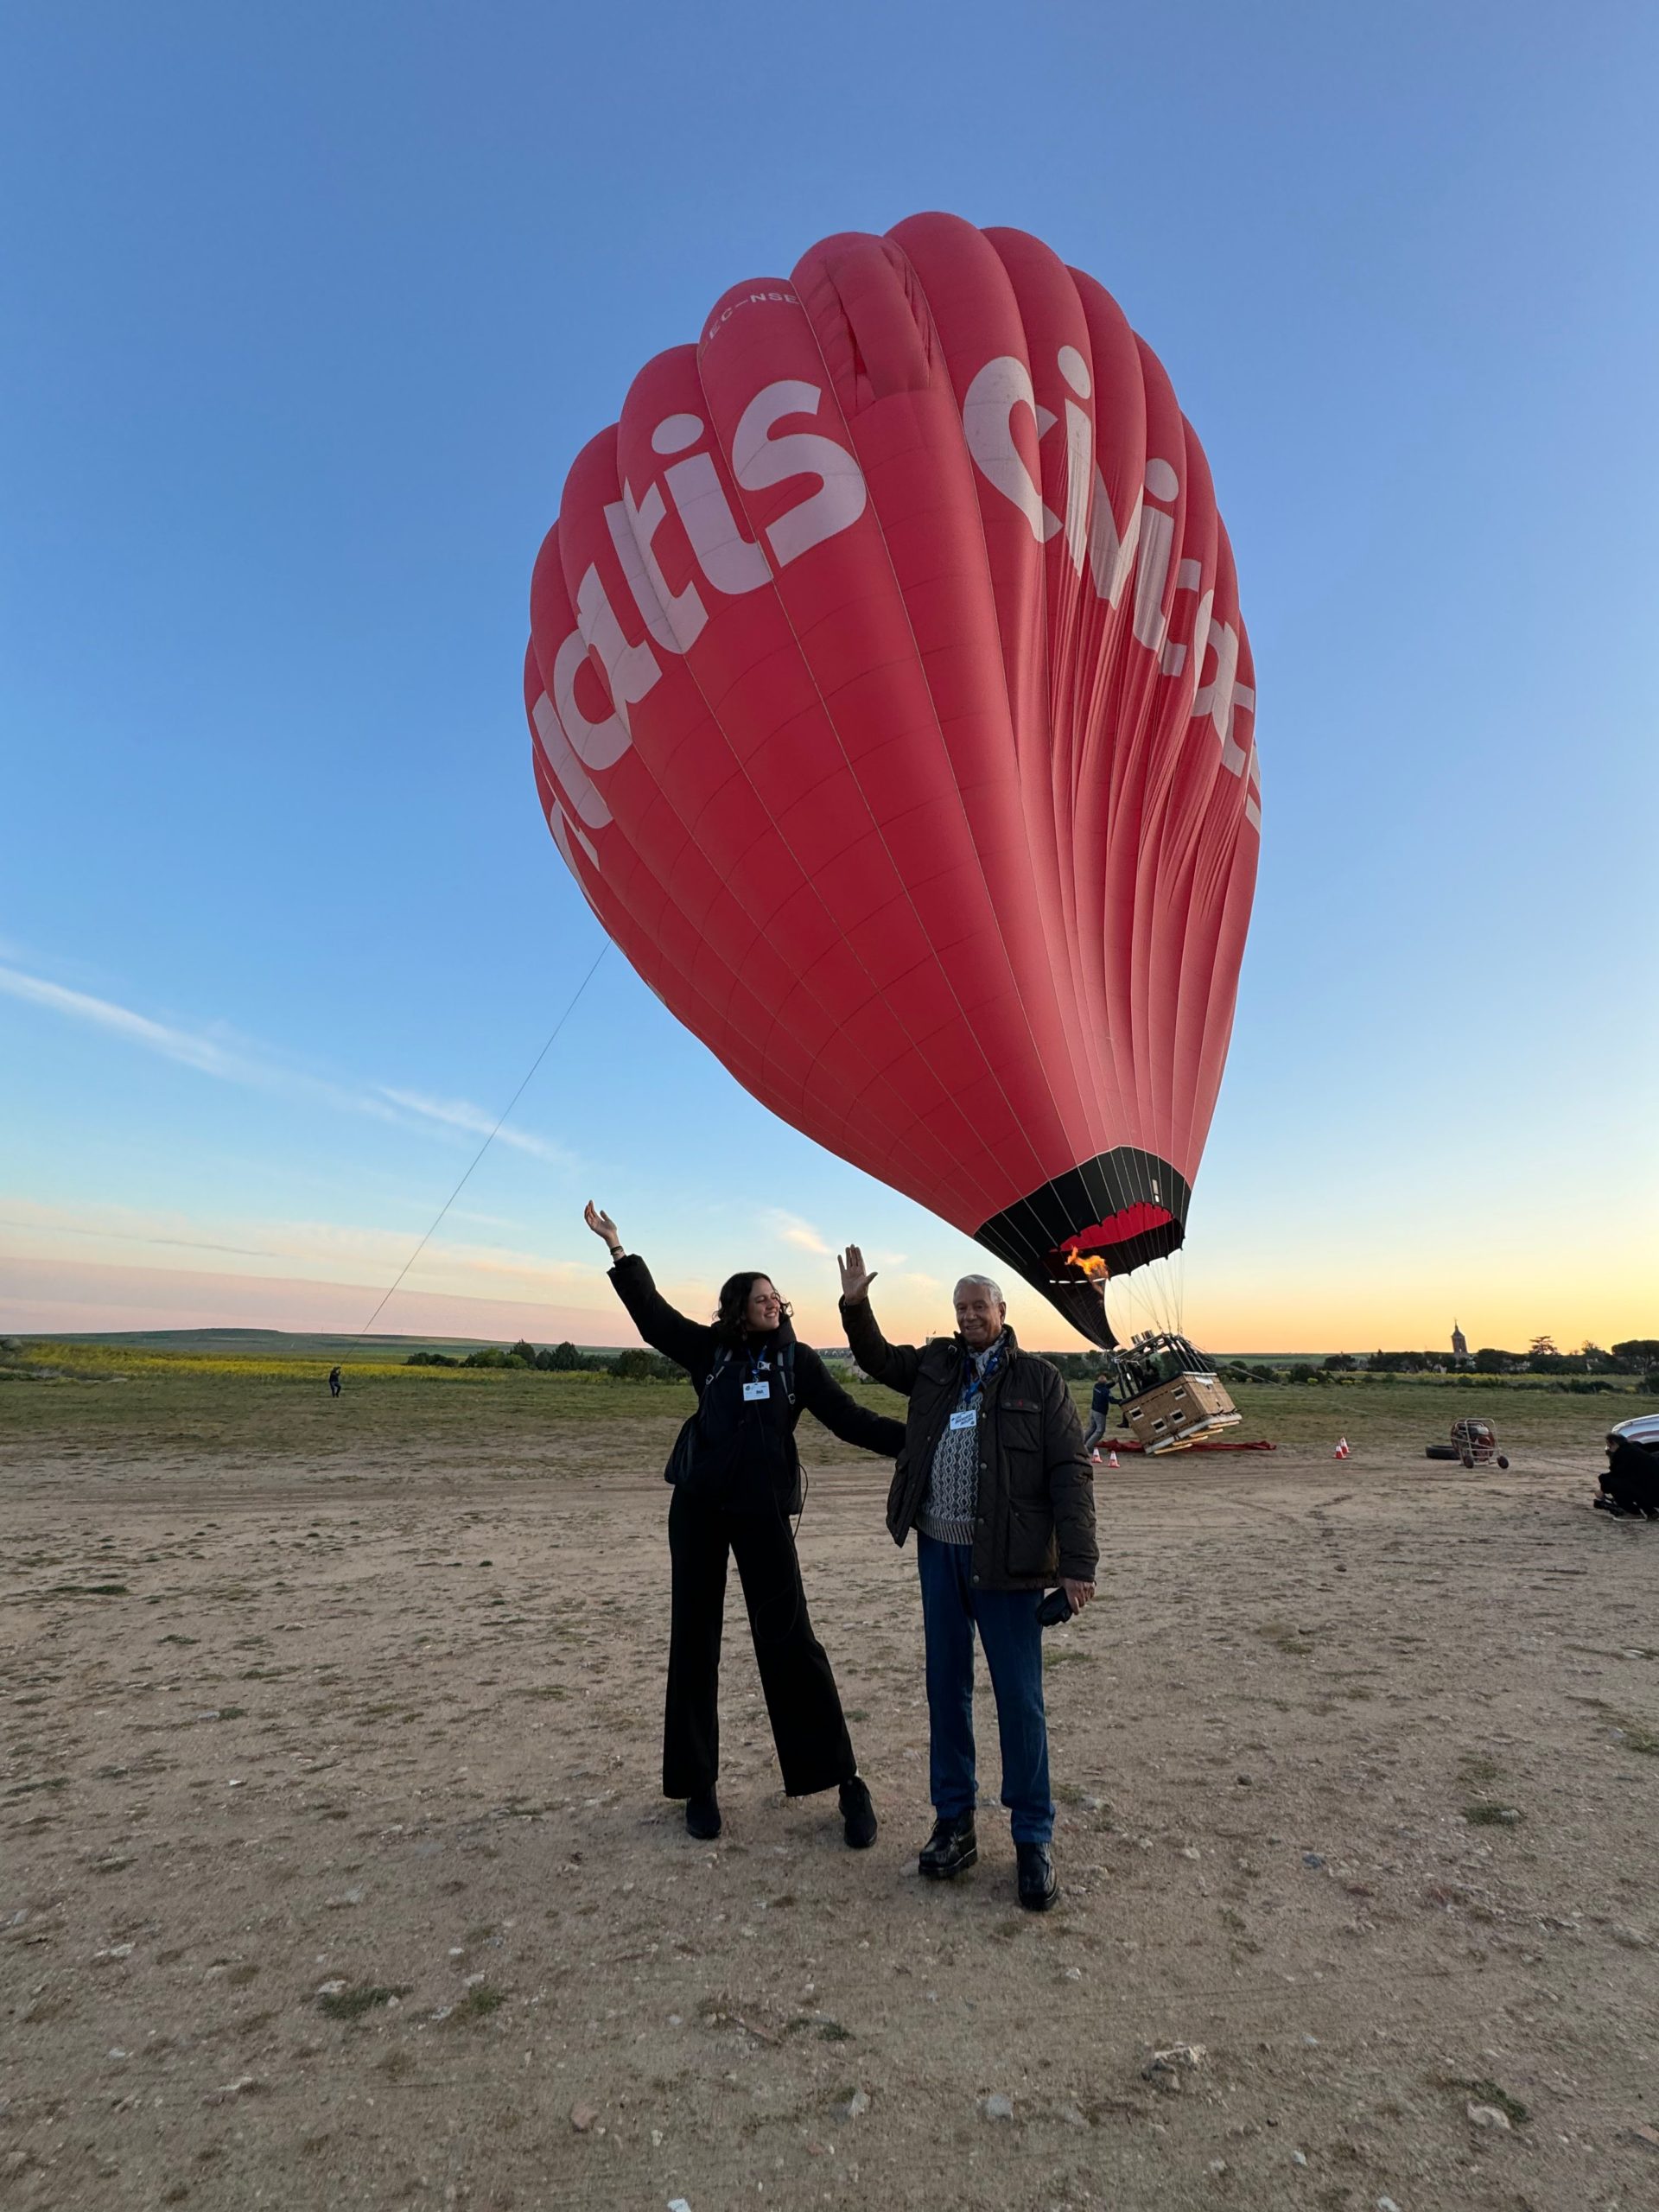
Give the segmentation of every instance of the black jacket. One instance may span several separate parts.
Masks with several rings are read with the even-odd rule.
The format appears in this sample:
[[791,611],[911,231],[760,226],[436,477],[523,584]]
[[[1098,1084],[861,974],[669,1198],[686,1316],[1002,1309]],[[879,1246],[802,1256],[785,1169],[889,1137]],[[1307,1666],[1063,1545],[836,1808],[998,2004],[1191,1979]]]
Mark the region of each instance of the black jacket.
[[[1063,1377],[1051,1362],[1021,1351],[1009,1329],[1009,1356],[985,1387],[980,1431],[982,1451],[971,1578],[975,1586],[989,1589],[1041,1588],[1063,1576],[1091,1581],[1097,1562],[1092,1478],[1077,1412]],[[910,1398],[905,1448],[899,1456],[889,1497],[887,1526],[901,1546],[920,1512],[937,1445],[962,1389],[964,1348],[959,1337],[933,1339],[922,1348],[890,1345],[883,1338],[867,1300],[840,1307],[855,1358],[864,1374]]]
[[[609,1277],[642,1338],[657,1351],[685,1369],[698,1393],[699,1414],[687,1491],[734,1510],[760,1510],[776,1500],[787,1514],[800,1511],[804,1494],[794,1431],[801,1409],[810,1410],[842,1440],[891,1459],[900,1452],[906,1440],[903,1425],[860,1405],[832,1379],[817,1352],[796,1340],[786,1317],[772,1334],[748,1338],[721,1365],[721,1340],[713,1326],[690,1321],[660,1297],[644,1259],[629,1253],[615,1262]],[[745,1401],[742,1388],[758,1358],[766,1359],[769,1395],[763,1401]],[[793,1344],[793,1404],[784,1389],[779,1357],[786,1343]]]

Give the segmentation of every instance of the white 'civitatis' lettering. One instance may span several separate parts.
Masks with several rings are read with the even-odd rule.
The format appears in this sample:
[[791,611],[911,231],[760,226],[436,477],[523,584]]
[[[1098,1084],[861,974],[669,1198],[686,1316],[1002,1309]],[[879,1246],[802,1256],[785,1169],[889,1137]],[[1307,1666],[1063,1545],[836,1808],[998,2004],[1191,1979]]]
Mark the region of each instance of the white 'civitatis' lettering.
[[1139,542],[1143,508],[1142,496],[1138,489],[1122,537],[1118,536],[1109,494],[1098,466],[1093,470],[1093,498],[1089,515],[1088,550],[1091,579],[1096,595],[1116,609],[1133,566]]
[[[582,578],[576,594],[578,629],[583,645],[593,651],[603,668],[615,710],[612,721],[621,725],[620,741],[609,734],[594,741],[602,747],[614,746],[608,759],[594,758],[583,750],[573,727],[570,740],[591,767],[608,766],[631,741],[630,711],[653,687],[661,676],[661,666],[647,641],[630,646],[595,566],[590,565]],[[596,732],[607,729],[607,725],[584,725],[586,729]],[[566,709],[563,695],[558,701],[562,715]]]
[[[1143,504],[1139,539],[1139,561],[1131,630],[1137,641],[1153,651],[1160,651],[1167,625],[1162,605],[1174,543],[1174,518],[1161,507]],[[1144,480],[1147,495],[1151,500],[1173,502],[1179,497],[1179,477],[1170,462],[1154,458],[1147,461]]]
[[[1221,746],[1223,766],[1246,780],[1246,817],[1260,830],[1258,765],[1253,741],[1244,744],[1234,733],[1236,716],[1255,710],[1255,690],[1236,680],[1241,639],[1231,624],[1214,619],[1214,590],[1202,590],[1202,563],[1186,556],[1176,567],[1172,601],[1185,592],[1196,596],[1191,643],[1170,637],[1171,616],[1163,607],[1174,551],[1175,520],[1169,510],[1179,499],[1179,477],[1172,462],[1154,455],[1147,463],[1144,480],[1121,536],[1102,471],[1094,460],[1093,429],[1087,412],[1069,397],[1065,403],[1066,510],[1064,521],[1043,501],[1041,489],[1014,440],[1014,410],[1024,406],[1034,420],[1039,443],[1063,418],[1038,403],[1029,368],[1018,357],[1005,355],[988,360],[969,384],[962,409],[964,439],[980,474],[1026,518],[1036,543],[1047,543],[1064,528],[1065,550],[1079,576],[1086,558],[1096,595],[1116,608],[1132,570],[1136,577],[1130,627],[1138,643],[1158,654],[1160,674],[1173,677],[1187,671],[1196,687],[1191,715],[1211,721]],[[1060,375],[1078,400],[1092,396],[1089,365],[1077,348],[1066,345],[1056,357]],[[1201,682],[1211,653],[1215,655],[1214,674]]]
[[1040,490],[1015,444],[1013,433],[1014,409],[1023,405],[1036,420],[1039,440],[1058,418],[1037,406],[1030,371],[1014,356],[1001,356],[987,362],[971,381],[963,402],[963,432],[972,458],[986,479],[1025,515],[1038,543],[1045,543],[1061,529],[1061,518],[1044,504]]
[[1234,774],[1243,772],[1249,754],[1234,736],[1234,721],[1240,711],[1255,712],[1255,689],[1236,682],[1241,639],[1230,623],[1210,620],[1206,625],[1204,652],[1216,654],[1215,672],[1208,682],[1200,683],[1191,710],[1194,718],[1208,717],[1221,744],[1223,766]]
[[[772,571],[762,548],[743,536],[710,455],[705,451],[676,461],[665,473],[664,481],[702,574],[712,587],[727,596],[738,596],[769,582]],[[663,455],[683,454],[702,439],[705,426],[696,416],[681,413],[659,423],[652,439],[653,450]],[[705,620],[706,613],[697,597],[696,612]],[[639,508],[643,517],[652,494]],[[692,635],[703,626],[698,620]]]
[[615,712],[598,721],[590,721],[583,713],[575,697],[575,680],[588,657],[588,645],[580,631],[567,635],[554,657],[552,698],[561,728],[573,753],[586,766],[597,770],[611,767],[632,742],[628,728]]
[[[548,768],[569,806],[590,828],[604,828],[613,819],[608,807],[570,743],[558,712],[546,692],[541,693],[531,709],[531,720]],[[597,855],[583,838],[584,847],[596,864]],[[573,640],[580,647],[579,638]]]
[[660,489],[652,486],[641,508],[635,506],[630,488],[625,482],[622,500],[607,504],[603,511],[613,548],[635,603],[652,638],[668,652],[683,652],[675,619],[677,613],[682,624],[690,623],[694,636],[706,618],[693,585],[677,596],[671,592],[652,550],[652,539],[667,511]]
[[[1166,638],[1160,656],[1160,673],[1173,677],[1179,674],[1187,663],[1188,648],[1186,643]],[[1202,563],[1190,557],[1182,559],[1176,570],[1175,594],[1185,593],[1198,594],[1202,580]],[[1208,633],[1213,601],[1213,592],[1207,592],[1199,598],[1193,621],[1192,640],[1201,650]]]
[[732,443],[732,473],[746,492],[763,490],[802,475],[817,476],[820,488],[766,527],[766,537],[779,566],[785,566],[858,520],[867,505],[868,486],[855,455],[835,440],[813,432],[794,432],[773,438],[772,429],[779,421],[798,413],[817,416],[823,396],[819,386],[788,378],[767,385],[744,408]]
[[[1091,417],[1070,397],[1065,403],[1067,490],[1065,528],[1066,546],[1075,572],[1080,576],[1090,539],[1089,515],[1093,463],[1093,426]],[[1057,362],[1069,387],[1080,399],[1090,397],[1093,381],[1081,353],[1068,345],[1060,349]]]

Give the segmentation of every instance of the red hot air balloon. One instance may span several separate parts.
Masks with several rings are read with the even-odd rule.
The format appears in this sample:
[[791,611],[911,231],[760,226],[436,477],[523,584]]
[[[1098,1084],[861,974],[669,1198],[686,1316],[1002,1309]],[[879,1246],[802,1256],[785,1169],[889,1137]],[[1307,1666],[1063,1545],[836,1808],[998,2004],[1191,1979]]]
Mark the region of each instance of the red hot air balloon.
[[553,836],[600,921],[652,989],[756,1097],[810,1137],[978,1237],[1097,1344],[1110,1344],[1101,1285],[1179,1246],[1226,1053],[1260,842],[1252,663],[1206,462],[1162,370],[1103,288],[1027,235],[927,213],[882,236],[839,235],[812,247],[789,277],[738,285],[715,305],[698,341],[660,354],[638,374],[617,421],[578,454],[534,571],[525,689],[537,786]]

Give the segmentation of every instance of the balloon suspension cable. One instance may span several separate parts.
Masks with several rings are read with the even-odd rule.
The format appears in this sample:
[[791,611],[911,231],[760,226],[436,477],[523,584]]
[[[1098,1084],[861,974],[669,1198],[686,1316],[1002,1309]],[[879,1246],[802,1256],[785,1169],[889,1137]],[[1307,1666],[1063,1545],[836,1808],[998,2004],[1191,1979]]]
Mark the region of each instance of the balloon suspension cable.
[[610,940],[607,937],[532,1063],[429,1226],[363,1325],[341,1355],[342,1362],[365,1340],[379,1316],[436,1231],[532,1080],[610,949]]
[[1184,1252],[1179,1249],[1112,1279],[1106,1287],[1107,1308],[1117,1315],[1117,1334],[1125,1344],[1141,1333],[1179,1335],[1184,1334],[1185,1289]]

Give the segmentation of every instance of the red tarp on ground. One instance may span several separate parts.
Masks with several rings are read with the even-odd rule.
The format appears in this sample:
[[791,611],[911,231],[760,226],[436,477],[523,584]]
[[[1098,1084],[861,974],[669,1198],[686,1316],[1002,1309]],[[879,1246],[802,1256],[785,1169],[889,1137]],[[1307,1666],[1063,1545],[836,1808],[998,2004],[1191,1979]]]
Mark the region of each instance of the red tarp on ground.
[[[1213,1452],[1267,1452],[1277,1449],[1276,1443],[1267,1440],[1200,1440],[1180,1448],[1187,1451]],[[1115,1441],[1109,1448],[1118,1452],[1143,1452],[1147,1447],[1138,1438]]]

